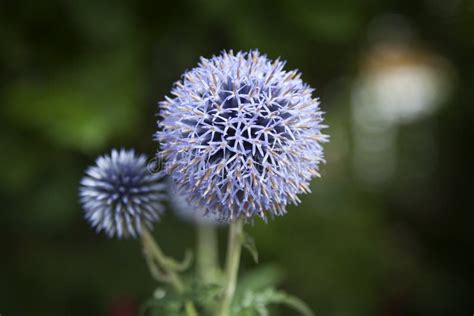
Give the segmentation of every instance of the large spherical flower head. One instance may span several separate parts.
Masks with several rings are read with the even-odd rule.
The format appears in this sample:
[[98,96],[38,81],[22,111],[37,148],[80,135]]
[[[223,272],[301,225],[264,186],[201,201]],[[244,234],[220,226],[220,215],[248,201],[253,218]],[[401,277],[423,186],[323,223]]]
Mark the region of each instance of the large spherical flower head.
[[81,180],[80,193],[80,201],[85,212],[85,217],[98,232],[103,230],[110,237],[135,237],[142,231],[142,224],[151,229],[152,223],[158,220],[163,208],[161,202],[165,196],[165,185],[159,182],[161,176],[150,172],[147,168],[146,155],[136,155],[134,150],[119,150],[112,150],[111,154],[99,157],[94,166],[89,167],[86,171],[86,176]]
[[280,215],[286,213],[286,204],[300,202],[296,194],[309,191],[309,180],[318,174],[318,166],[323,160],[323,149],[321,145],[328,138],[321,133],[323,119],[318,100],[312,97],[313,90],[300,79],[300,72],[284,70],[284,62],[277,60],[273,62],[257,51],[241,52],[234,54],[230,51],[209,59],[202,58],[198,66],[184,74],[181,81],[177,82],[171,92],[173,96],[160,103],[162,117],[156,137],[161,144],[160,156],[166,159],[165,170],[193,203],[206,207],[226,221],[257,216],[266,219],[267,214]]

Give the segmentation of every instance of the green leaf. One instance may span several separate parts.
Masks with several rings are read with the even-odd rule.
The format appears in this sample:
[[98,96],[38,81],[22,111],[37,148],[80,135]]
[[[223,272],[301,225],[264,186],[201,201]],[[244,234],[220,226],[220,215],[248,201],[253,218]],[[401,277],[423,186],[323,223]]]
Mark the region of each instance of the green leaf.
[[277,292],[273,292],[272,295],[272,302],[270,303],[277,303],[285,305],[294,309],[299,312],[303,315],[308,316],[314,316],[313,312],[305,302],[298,298],[281,291]]
[[243,236],[242,246],[247,249],[250,253],[255,263],[258,263],[259,256],[258,255],[258,250],[257,250],[254,238],[247,233],[244,233]]
[[218,284],[212,284],[206,283],[204,284],[199,282],[199,279],[196,279],[196,282],[193,282],[192,287],[192,296],[189,298],[203,306],[214,304],[217,302],[221,295],[222,291],[222,286]]
[[266,264],[264,265],[260,265],[255,269],[246,272],[239,280],[236,291],[236,297],[242,297],[246,292],[251,291],[257,292],[271,287],[276,287],[284,278],[284,273],[277,265],[271,264]]
[[193,259],[193,253],[191,250],[187,249],[184,256],[183,260],[180,262],[172,258],[168,257],[166,257],[165,263],[168,268],[178,272],[181,272],[186,270],[191,266]]
[[269,288],[261,292],[247,291],[240,302],[235,307],[235,315],[248,315],[253,310],[258,316],[265,316],[269,315],[269,311],[268,306],[272,304],[278,304],[285,305],[297,311],[304,316],[314,316],[314,314],[305,302],[298,298],[290,295],[282,291],[278,291],[272,288]]
[[156,316],[160,315],[179,316],[183,315],[183,311],[185,310],[185,303],[188,299],[188,295],[177,295],[173,293],[166,290],[166,288],[161,288],[161,287],[154,290],[153,297],[146,301],[144,305],[142,306],[140,316]]

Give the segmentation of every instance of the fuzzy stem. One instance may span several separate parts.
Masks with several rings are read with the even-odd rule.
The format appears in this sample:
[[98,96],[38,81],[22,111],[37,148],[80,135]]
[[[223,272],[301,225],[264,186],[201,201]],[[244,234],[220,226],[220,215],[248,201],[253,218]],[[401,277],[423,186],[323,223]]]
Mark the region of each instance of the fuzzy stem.
[[230,225],[227,250],[225,284],[223,295],[223,299],[219,307],[217,316],[230,316],[230,306],[231,306],[236,287],[238,271],[239,267],[241,250],[243,235],[243,225],[244,223],[242,219],[239,219]]
[[201,279],[206,283],[215,283],[219,272],[218,255],[218,248],[216,232],[214,225],[204,224],[197,224],[196,228],[197,230],[197,258],[198,272]]
[[[168,262],[169,260],[165,255],[148,230],[143,227],[141,235],[145,255],[152,275],[159,281],[169,282],[179,295],[184,292],[184,285],[176,272],[169,268]],[[184,302],[187,316],[198,316],[196,309],[191,301]],[[163,276],[160,275],[159,271],[163,272]]]

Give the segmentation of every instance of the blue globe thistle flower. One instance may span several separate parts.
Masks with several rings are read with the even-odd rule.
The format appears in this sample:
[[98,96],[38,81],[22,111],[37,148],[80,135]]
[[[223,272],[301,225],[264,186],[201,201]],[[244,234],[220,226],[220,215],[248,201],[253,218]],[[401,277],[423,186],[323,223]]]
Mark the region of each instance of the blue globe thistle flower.
[[318,99],[312,98],[312,89],[300,79],[301,74],[296,70],[284,70],[285,61],[272,61],[255,50],[248,52],[225,52],[210,59],[201,58],[198,67],[187,71],[171,91],[172,96],[160,103],[162,116],[156,138],[161,144],[160,157],[165,159],[164,169],[193,203],[203,206],[227,222],[243,217],[248,219],[257,216],[265,220],[268,214],[281,215],[286,214],[286,205],[290,203],[296,204],[300,202],[297,194],[310,191],[309,182],[312,177],[319,176],[318,167],[323,160],[322,143],[329,139],[321,133],[323,118]]
[[178,190],[176,186],[170,178],[168,184],[168,191],[169,197],[168,199],[175,212],[177,216],[185,221],[189,222],[193,224],[203,225],[216,226],[223,224],[222,222],[216,214],[210,212],[205,208],[193,205],[187,201],[187,197]]
[[147,168],[147,159],[145,155],[136,155],[134,150],[119,150],[112,150],[111,154],[99,157],[96,161],[96,165],[89,167],[80,183],[80,201],[85,213],[85,218],[98,232],[103,230],[110,237],[136,237],[142,231],[142,224],[152,230],[152,223],[158,220],[160,214],[164,211],[161,202],[165,196],[164,191],[165,185],[159,182],[161,176],[150,172]]

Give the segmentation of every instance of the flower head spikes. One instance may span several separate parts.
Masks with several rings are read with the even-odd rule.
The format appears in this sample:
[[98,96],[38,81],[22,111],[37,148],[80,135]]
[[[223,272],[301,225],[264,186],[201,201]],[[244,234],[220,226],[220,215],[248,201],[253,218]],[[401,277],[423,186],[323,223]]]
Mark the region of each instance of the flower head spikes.
[[110,237],[136,237],[141,231],[143,225],[150,229],[152,228],[152,223],[158,220],[160,214],[164,211],[161,202],[165,196],[164,191],[165,185],[159,182],[161,175],[153,174],[147,169],[147,160],[145,155],[136,155],[134,150],[119,150],[112,150],[111,155],[105,155],[98,158],[95,165],[90,167],[86,170],[86,176],[81,180],[80,193],[80,201],[85,212],[85,218],[98,232],[103,230]]
[[281,215],[286,213],[286,204],[299,202],[297,194],[310,191],[309,182],[312,177],[319,176],[318,167],[323,160],[323,149],[321,145],[328,138],[321,133],[323,119],[318,100],[311,97],[313,90],[300,79],[298,70],[284,71],[285,62],[279,60],[273,61],[256,51],[234,53],[230,51],[209,59],[201,58],[199,66],[186,72],[170,92],[173,96],[160,103],[163,120],[158,124],[161,129],[155,136],[161,144],[161,155],[166,161],[164,167],[180,189],[188,195],[189,199],[215,213],[223,220],[230,221],[243,217],[248,219],[258,216],[265,220],[267,215]]
[[222,224],[222,222],[216,214],[210,212],[205,208],[193,205],[188,202],[186,196],[176,188],[176,186],[170,178],[168,184],[168,190],[169,196],[168,200],[178,216],[185,221],[200,225],[208,225],[213,226]]

